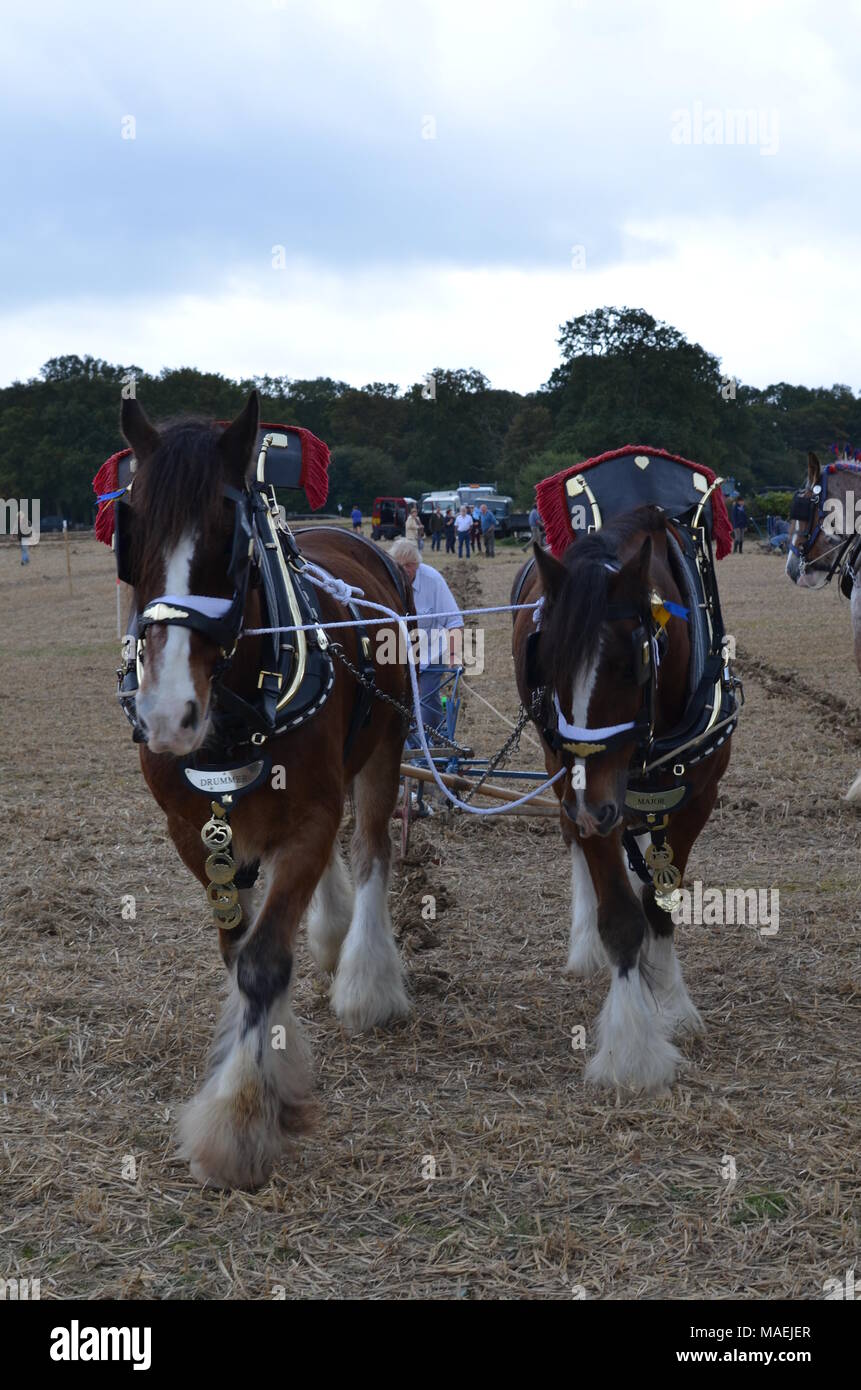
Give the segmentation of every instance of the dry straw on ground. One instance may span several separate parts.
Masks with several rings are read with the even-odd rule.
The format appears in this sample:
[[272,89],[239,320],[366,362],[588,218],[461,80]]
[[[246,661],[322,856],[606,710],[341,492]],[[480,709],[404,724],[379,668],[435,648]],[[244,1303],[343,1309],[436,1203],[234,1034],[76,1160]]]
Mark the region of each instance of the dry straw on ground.
[[[563,976],[570,907],[567,864],[555,823],[438,816],[415,827],[409,861],[396,867],[391,904],[416,1010],[404,1026],[349,1041],[328,1010],[326,983],[302,952],[296,1001],[317,1058],[318,1128],[285,1156],[273,1181],[257,1195],[203,1192],[172,1154],[175,1113],[198,1083],[216,1012],[221,971],[202,893],[175,858],[114,699],[114,585],[109,554],[88,539],[74,539],[71,598],[59,549],[37,548],[26,570],[11,547],[0,548],[0,664],[3,1046],[0,1092],[0,1275],[40,1277],[43,1296],[191,1298],[338,1297],[568,1297],[580,1286],[588,1298],[816,1298],[857,1259],[859,814],[839,799],[861,762],[861,731],[847,607],[834,595],[795,592],[774,558],[748,553],[719,567],[728,625],[738,642],[748,702],[716,814],[695,850],[690,872],[708,885],[780,888],[780,932],[770,939],[747,927],[680,928],[680,952],[690,991],[709,1025],[706,1040],[685,1043],[686,1074],[667,1100],[621,1100],[585,1089],[574,1027],[591,1035],[606,985]],[[504,602],[520,553],[500,552],[495,560],[441,561],[465,601]],[[506,618],[487,620],[488,669],[475,688],[512,717],[516,710]],[[460,732],[482,752],[496,747],[507,731],[475,699],[466,706]],[[122,920],[124,894],[136,897],[136,920]],[[424,895],[436,896],[436,920],[421,918]],[[720,1174],[730,1156],[737,1168],[732,1186]],[[535,750],[523,743],[521,765],[535,765]]]

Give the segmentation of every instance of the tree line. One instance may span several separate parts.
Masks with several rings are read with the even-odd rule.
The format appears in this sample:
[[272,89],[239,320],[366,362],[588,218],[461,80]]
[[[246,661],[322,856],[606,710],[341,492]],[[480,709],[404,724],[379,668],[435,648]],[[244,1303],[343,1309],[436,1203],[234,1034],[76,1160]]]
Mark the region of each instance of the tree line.
[[[359,505],[367,512],[376,494],[412,495],[462,482],[494,482],[521,507],[530,506],[536,481],[583,459],[626,443],[648,444],[682,454],[736,479],[745,495],[766,487],[793,487],[801,480],[806,449],[861,442],[861,398],[850,386],[808,387],[781,382],[761,390],[734,379],[722,367],[719,358],[642,309],[604,307],[565,322],[559,331],[560,362],[546,383],[528,394],[496,389],[478,369],[435,368],[422,380],[403,389],[396,383],[374,382],[358,388],[332,378],[294,379],[286,375],[237,380],[187,367],[149,374],[137,367],[71,355],[50,359],[35,378],[0,389],[0,497],[40,497],[42,515],[61,514],[73,521],[89,521],[93,512],[91,480],[101,462],[123,444],[118,427],[120,395],[129,382],[155,422],[192,414],[215,419],[235,416],[253,386],[261,392],[264,420],[306,426],[332,448],[329,507]],[[305,510],[304,499],[295,493],[295,510]]]

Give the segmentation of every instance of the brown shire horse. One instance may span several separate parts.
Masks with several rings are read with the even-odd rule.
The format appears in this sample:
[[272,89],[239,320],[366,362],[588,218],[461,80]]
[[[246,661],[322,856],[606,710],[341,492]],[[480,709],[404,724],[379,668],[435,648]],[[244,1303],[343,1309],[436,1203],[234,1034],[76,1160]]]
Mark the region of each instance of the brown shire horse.
[[[662,1091],[674,1080],[681,1057],[671,1040],[673,1033],[702,1030],[702,1021],[685,988],[675,951],[672,916],[656,904],[653,885],[644,885],[629,869],[622,842],[624,827],[633,823],[625,805],[629,776],[644,724],[648,736],[644,690],[651,690],[654,736],[674,730],[684,713],[690,645],[687,622],[673,615],[666,624],[667,640],[658,671],[647,688],[638,681],[635,663],[640,660],[644,635],[655,637],[651,598],[653,591],[681,606],[682,598],[667,556],[667,522],[661,509],[646,506],[620,516],[596,533],[575,540],[560,561],[534,546],[536,564],[518,596],[523,604],[543,598],[538,636],[530,610],[515,615],[513,650],[519,693],[542,733],[548,774],[566,767],[566,776],[556,783],[563,840],[571,849],[573,905],[567,972],[587,977],[607,963],[611,971],[610,991],[598,1021],[598,1047],[585,1072],[588,1082],[652,1092]],[[666,837],[682,875],[691,849],[711,813],[730,754],[728,738],[713,754],[684,772],[689,793],[685,804],[670,815]]]
[[[255,915],[248,887],[241,891],[242,923],[234,930],[219,929],[219,945],[228,973],[228,996],[216,1033],[206,1081],[180,1117],[181,1148],[196,1178],[225,1187],[256,1188],[266,1180],[288,1137],[308,1126],[309,1064],[289,998],[299,923],[306,917],[309,948],[320,969],[334,972],[330,998],[335,1013],[349,1030],[366,1030],[408,1013],[409,1005],[387,905],[390,856],[390,821],[397,797],[404,732],[399,712],[376,700],[345,761],[343,755],[358,686],[352,675],[335,662],[335,683],[327,702],[306,724],[267,743],[274,774],[239,800],[231,814],[232,853],[243,867],[259,862],[265,873],[265,896]],[[134,399],[122,402],[122,430],[138,461],[132,493],[133,579],[139,613],[157,596],[230,598],[233,587],[226,570],[236,510],[223,489],[245,492],[253,480],[259,412],[257,393],[253,391],[243,412],[223,433],[209,424],[185,423],[157,431]],[[178,760],[207,744],[211,731],[211,684],[220,653],[201,632],[155,622],[148,629],[136,712],[146,739],[140,751],[143,776],[167,818],[168,830],[185,865],[208,886],[201,831],[211,812],[208,797],[186,784]],[[308,529],[302,536],[303,555],[398,613],[406,608],[382,558],[347,533]],[[260,638],[249,637],[237,644],[223,684],[248,700],[253,698],[260,666]],[[353,887],[337,846],[337,836],[348,788],[354,797]],[[375,664],[378,689],[402,700],[406,689],[406,664]],[[248,587],[242,627],[262,626],[260,588]],[[327,594],[319,595],[323,621],[350,620],[348,607]],[[348,657],[356,664],[358,636],[348,628],[342,642]]]

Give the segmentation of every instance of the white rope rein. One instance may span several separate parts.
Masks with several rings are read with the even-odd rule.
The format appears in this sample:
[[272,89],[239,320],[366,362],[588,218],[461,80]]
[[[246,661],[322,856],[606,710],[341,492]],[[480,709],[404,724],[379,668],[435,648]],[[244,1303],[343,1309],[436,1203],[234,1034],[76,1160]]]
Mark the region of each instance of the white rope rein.
[[[444,795],[453,805],[474,815],[490,816],[508,813],[546,791],[566,773],[563,766],[555,775],[535,789],[517,799],[497,808],[480,808],[463,801],[452,792],[442,780],[434,762],[426,739],[421,710],[421,700],[414,661],[407,658],[407,664],[410,677],[418,737],[428,767],[437,785]],[[345,603],[349,598],[360,607],[385,615],[381,618],[372,620],[374,624],[384,624],[394,620],[398,625],[407,654],[411,650],[405,617],[382,605],[364,599],[364,591],[339,580],[320,567],[306,561],[305,570],[311,583]],[[355,620],[277,628],[245,629],[243,635],[253,635],[323,628],[339,628],[363,625]],[[484,609],[459,610],[464,613],[505,612],[536,608],[537,604],[523,604]],[[451,614],[421,614],[422,619],[458,615]]]

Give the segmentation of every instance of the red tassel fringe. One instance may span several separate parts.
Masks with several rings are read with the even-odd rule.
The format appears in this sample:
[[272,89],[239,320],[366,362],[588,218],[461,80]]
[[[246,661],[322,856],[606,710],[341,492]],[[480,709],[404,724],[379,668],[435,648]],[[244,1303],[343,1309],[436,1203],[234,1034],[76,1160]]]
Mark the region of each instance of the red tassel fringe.
[[330,452],[328,446],[310,431],[300,427],[287,427],[299,434],[302,444],[302,465],[301,482],[312,510],[321,508],[328,497],[328,471],[330,459]]
[[[328,493],[328,473],[330,454],[328,446],[310,431],[301,427],[272,424],[263,424],[263,428],[269,430],[290,431],[299,435],[302,449],[302,467],[300,480],[312,509],[317,510],[325,503]],[[99,469],[93,480],[92,486],[97,497],[115,491],[118,487],[118,462],[133,451],[127,448],[112,455]],[[96,538],[111,547],[115,522],[114,501],[106,501],[100,504],[94,527]]]
[[[640,445],[627,445],[622,448],[604,453],[543,480],[536,486],[536,503],[543,522],[551,551],[558,559],[573,539],[564,484],[570,476],[603,462],[633,452],[642,453],[671,460],[703,474],[711,486],[717,475],[709,468],[663,450]],[[711,496],[713,511],[713,528],[716,558],[720,560],[732,550],[732,530],[723,493],[718,488]]]
[[[132,452],[129,448],[119,451],[110,457],[99,469],[93,480],[92,486],[97,497],[115,491],[118,487],[118,461]],[[100,503],[94,527],[95,537],[109,547],[112,543],[115,520],[114,500],[107,500]]]

